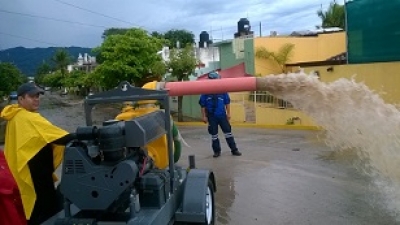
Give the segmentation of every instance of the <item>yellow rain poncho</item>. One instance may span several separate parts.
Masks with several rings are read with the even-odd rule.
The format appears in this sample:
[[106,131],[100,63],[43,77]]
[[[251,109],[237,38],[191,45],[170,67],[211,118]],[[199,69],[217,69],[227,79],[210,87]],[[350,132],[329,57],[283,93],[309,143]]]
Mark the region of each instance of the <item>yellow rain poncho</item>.
[[[16,104],[5,106],[0,116],[7,121],[6,133],[4,151],[7,162],[17,184],[20,192],[26,218],[29,219],[32,213],[36,199],[36,195],[30,171],[27,163],[44,147],[48,144],[68,134],[68,132],[55,126],[38,113],[28,111],[20,107]],[[53,145],[53,160],[54,168],[57,168],[61,164],[65,146]],[[54,174],[55,181],[57,179]]]

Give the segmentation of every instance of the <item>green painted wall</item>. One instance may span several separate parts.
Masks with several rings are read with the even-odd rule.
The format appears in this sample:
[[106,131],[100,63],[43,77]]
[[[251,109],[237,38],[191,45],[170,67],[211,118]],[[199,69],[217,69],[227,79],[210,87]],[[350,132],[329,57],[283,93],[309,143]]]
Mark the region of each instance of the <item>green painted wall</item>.
[[245,67],[245,71],[247,74],[256,75],[255,72],[255,62],[254,43],[254,39],[246,39],[244,43],[244,50],[245,52],[244,57]]
[[182,106],[183,110],[183,115],[188,117],[201,119],[201,111],[200,107],[198,103],[200,95],[191,95],[189,96],[184,96],[183,98],[183,102]]
[[221,48],[219,50],[220,54],[220,58],[221,70],[226,69],[244,62],[244,59],[236,59],[236,57],[234,53],[233,54],[232,44],[230,41],[229,43],[225,43],[220,45],[219,47]]
[[233,52],[232,42],[224,43],[219,45],[220,49],[219,48],[220,54],[220,60],[221,70],[226,69],[232,67],[241,63],[245,63],[246,73],[250,74],[255,75],[254,56],[254,43],[253,39],[246,39],[244,42],[244,58],[238,59],[237,60],[236,56]]
[[351,64],[355,64],[377,62],[385,62],[400,61],[400,25],[400,18],[399,14],[400,4],[399,0],[382,1],[374,0],[359,0],[346,3],[347,20],[348,50],[348,62]]

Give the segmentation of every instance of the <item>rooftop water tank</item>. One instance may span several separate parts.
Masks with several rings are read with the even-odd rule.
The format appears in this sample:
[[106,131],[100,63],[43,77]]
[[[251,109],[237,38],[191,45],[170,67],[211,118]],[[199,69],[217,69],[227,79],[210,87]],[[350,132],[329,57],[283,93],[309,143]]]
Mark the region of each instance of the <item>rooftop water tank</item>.
[[210,37],[207,31],[203,31],[200,33],[200,37],[199,46],[201,48],[203,48],[209,45],[207,44],[210,43]]
[[250,23],[248,19],[246,18],[241,18],[238,22],[238,33],[247,33],[249,32],[251,27],[250,28]]

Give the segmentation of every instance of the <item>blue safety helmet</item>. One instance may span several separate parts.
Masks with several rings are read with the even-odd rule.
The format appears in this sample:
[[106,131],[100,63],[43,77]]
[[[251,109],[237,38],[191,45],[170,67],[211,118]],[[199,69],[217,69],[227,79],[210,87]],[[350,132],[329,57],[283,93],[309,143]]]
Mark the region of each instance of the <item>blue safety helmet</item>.
[[210,72],[208,75],[208,79],[220,79],[220,77],[218,73],[214,72]]

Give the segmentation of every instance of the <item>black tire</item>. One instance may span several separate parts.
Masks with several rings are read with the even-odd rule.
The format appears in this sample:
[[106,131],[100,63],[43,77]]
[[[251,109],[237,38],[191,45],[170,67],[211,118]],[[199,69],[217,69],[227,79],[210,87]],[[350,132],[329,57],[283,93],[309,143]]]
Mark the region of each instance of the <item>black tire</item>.
[[[187,225],[214,225],[215,223],[215,209],[214,186],[211,180],[209,178],[208,182],[208,186],[207,193],[205,197],[206,205],[206,217],[203,219],[206,220],[202,223],[187,223]],[[208,206],[207,204],[208,202]]]

